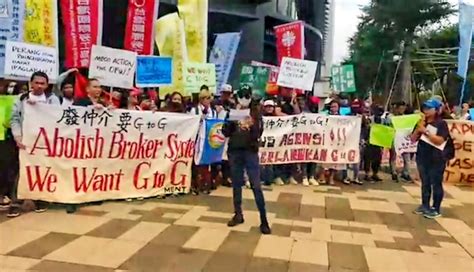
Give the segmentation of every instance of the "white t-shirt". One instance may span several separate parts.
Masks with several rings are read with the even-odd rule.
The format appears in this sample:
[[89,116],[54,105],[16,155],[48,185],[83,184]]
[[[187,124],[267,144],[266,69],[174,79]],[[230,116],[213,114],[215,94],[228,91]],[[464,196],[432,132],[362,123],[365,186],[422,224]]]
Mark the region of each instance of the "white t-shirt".
[[65,107],[72,106],[74,101],[71,99],[69,99],[63,98],[62,105],[63,106]]
[[44,93],[41,95],[34,95],[34,94],[30,92],[29,94],[29,98],[31,101],[35,101],[37,103],[42,103],[46,104],[47,102],[46,95]]

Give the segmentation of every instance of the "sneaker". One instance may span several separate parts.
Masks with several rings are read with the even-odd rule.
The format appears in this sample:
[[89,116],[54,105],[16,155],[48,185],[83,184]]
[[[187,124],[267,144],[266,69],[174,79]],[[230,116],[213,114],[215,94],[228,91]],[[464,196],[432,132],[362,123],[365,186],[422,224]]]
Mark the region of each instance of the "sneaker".
[[422,205],[420,205],[417,209],[413,211],[414,214],[421,215],[427,213],[427,209]]
[[371,181],[371,177],[369,175],[365,175],[364,177],[364,181],[368,181],[367,182]]
[[274,184],[280,186],[281,186],[285,184],[281,178],[277,178],[274,180]]
[[2,197],[0,200],[0,210],[8,210],[10,206],[11,201],[10,200],[8,197]]
[[413,180],[410,175],[402,175],[401,177],[403,181],[407,182],[408,183],[414,182],[413,181]]
[[376,182],[381,182],[382,180],[379,176],[375,174],[376,175],[373,175],[371,179]]
[[128,198],[124,200],[127,202],[131,202],[134,200],[132,198]]
[[398,183],[399,181],[398,175],[396,174],[392,174],[392,181],[393,181]]
[[264,223],[260,225],[260,230],[262,234],[267,235],[271,234],[271,230],[268,224]]
[[349,185],[351,184],[351,180],[349,178],[345,178],[343,181],[344,184]]
[[321,179],[318,181],[319,185],[326,185],[327,184],[326,180],[322,179]]
[[198,196],[199,195],[199,191],[197,189],[193,189],[192,192],[192,193],[194,196]]
[[314,186],[318,186],[319,185],[318,181],[314,178],[313,177],[309,179],[309,184]]
[[251,185],[249,181],[246,181],[245,184],[246,188],[250,189],[251,187]]
[[363,185],[364,183],[357,178],[352,181],[354,184],[360,185]]
[[293,185],[298,185],[298,182],[296,181],[297,180],[292,177],[289,178],[289,183]]
[[309,186],[310,184],[308,179],[306,178],[304,178],[302,182],[302,185],[305,186]]
[[242,215],[238,215],[236,213],[233,217],[227,224],[229,227],[233,227],[244,223],[244,219]]
[[435,219],[436,218],[441,217],[441,214],[437,211],[434,209],[430,209],[430,210],[423,214],[425,218],[431,219]]
[[73,204],[71,205],[67,205],[66,208],[66,212],[69,214],[75,213],[77,210],[77,206]]
[[10,218],[12,218],[20,216],[21,212],[21,211],[20,207],[14,206],[10,206],[9,210],[6,216]]
[[36,206],[34,211],[37,213],[42,213],[48,210],[48,203],[43,202],[39,202],[35,204],[37,205]]
[[139,197],[135,200],[140,201],[144,201],[144,197]]

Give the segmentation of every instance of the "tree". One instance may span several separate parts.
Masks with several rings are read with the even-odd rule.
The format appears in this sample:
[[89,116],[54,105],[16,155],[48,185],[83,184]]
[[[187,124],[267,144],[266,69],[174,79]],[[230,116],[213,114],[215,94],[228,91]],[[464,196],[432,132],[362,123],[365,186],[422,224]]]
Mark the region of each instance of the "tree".
[[[376,49],[377,46],[386,53],[398,53],[402,55],[402,63],[399,83],[394,94],[394,99],[401,99],[407,101],[411,101],[411,76],[412,72],[411,59],[414,47],[414,43],[422,31],[431,26],[439,23],[454,11],[452,5],[446,1],[436,0],[372,0],[370,4],[362,8],[364,14],[360,25],[358,31],[351,41],[351,60],[358,60],[361,55],[360,50]],[[381,46],[368,44],[375,43],[383,42]],[[377,39],[376,31],[380,32],[378,37],[383,39]],[[377,54],[373,51],[372,56]]]

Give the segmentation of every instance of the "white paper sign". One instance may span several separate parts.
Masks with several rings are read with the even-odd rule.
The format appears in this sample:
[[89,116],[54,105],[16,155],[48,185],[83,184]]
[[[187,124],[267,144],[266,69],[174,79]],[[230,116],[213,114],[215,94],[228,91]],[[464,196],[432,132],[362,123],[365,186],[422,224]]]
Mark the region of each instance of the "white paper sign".
[[89,73],[89,77],[98,79],[102,85],[107,86],[129,89],[133,89],[133,80],[135,75],[137,54],[131,51],[115,49],[101,46],[93,45],[91,53],[91,61]]
[[264,165],[277,164],[286,164],[308,162],[335,164],[354,164],[360,162],[360,155],[359,144],[361,128],[361,118],[354,116],[328,116],[317,114],[302,114],[298,115],[277,117],[263,117],[264,129],[261,139],[260,158],[260,164]]
[[[446,141],[440,145],[437,145],[432,142],[431,141],[424,133],[419,139],[425,142],[442,151],[443,151],[446,145],[447,141]],[[431,125],[428,125],[426,128],[430,134],[435,135],[437,134],[438,129],[435,127]]]
[[23,142],[27,149],[20,152],[20,178],[18,188],[19,198],[64,203],[79,203],[110,199],[120,199],[142,197],[147,197],[176,192],[188,193],[191,182],[191,170],[199,121],[199,116],[173,113],[153,113],[149,111],[128,111],[116,109],[112,111],[96,110],[89,107],[71,107],[65,108],[42,104],[26,105],[23,126]]
[[290,58],[284,57],[282,61],[278,78],[277,85],[290,88],[301,89],[310,91],[313,88],[314,80],[316,73],[318,62]]
[[397,155],[401,155],[405,153],[416,153],[417,149],[417,146],[418,142],[413,142],[411,139],[412,129],[398,129],[396,132],[395,136],[394,145]]
[[237,110],[231,109],[229,113],[229,121],[239,121],[244,119],[250,116],[250,109]]
[[6,45],[5,68],[5,77],[15,78],[21,80],[29,80],[32,74],[37,71],[45,72],[48,75],[50,83],[55,83],[58,75],[58,56],[57,49],[55,48],[32,44],[11,41],[7,41]]

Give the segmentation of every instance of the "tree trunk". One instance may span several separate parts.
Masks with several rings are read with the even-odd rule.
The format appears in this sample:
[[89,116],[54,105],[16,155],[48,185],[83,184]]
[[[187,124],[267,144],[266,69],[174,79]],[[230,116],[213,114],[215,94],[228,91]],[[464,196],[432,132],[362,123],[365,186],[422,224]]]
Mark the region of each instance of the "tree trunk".
[[399,91],[397,94],[395,101],[403,101],[407,103],[411,103],[412,101],[411,96],[412,98],[412,75],[411,54],[412,46],[410,41],[406,41],[404,51],[401,70],[401,75],[399,83]]

